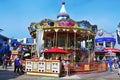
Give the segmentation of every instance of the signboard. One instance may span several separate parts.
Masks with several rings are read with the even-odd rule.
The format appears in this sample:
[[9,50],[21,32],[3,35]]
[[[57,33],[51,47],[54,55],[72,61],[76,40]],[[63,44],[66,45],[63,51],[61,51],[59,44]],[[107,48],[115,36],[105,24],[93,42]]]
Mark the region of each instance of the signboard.
[[35,75],[48,76],[59,76],[60,70],[60,62],[57,60],[47,60],[49,61],[45,60],[40,60],[36,61],[33,59],[29,60],[31,59],[26,59],[25,69],[28,75],[29,74],[33,75],[31,74]]
[[59,68],[60,65],[59,62],[52,62],[52,72],[55,73],[59,73],[60,72],[59,70],[60,66]]
[[32,71],[32,62],[30,61],[26,61],[26,71]]
[[39,72],[45,72],[45,62],[43,61],[44,62],[40,61],[39,62],[38,68]]
[[87,70],[90,70],[89,64],[88,64],[84,65],[85,72]]
[[51,65],[52,67],[51,63],[52,62],[46,62],[46,72],[51,72],[51,68],[52,70]]
[[12,54],[18,54],[18,51],[16,50],[12,50]]
[[32,65],[33,69],[34,70],[38,70],[38,62],[33,62],[33,67]]
[[26,41],[26,43],[34,43],[34,39],[32,38],[27,38]]

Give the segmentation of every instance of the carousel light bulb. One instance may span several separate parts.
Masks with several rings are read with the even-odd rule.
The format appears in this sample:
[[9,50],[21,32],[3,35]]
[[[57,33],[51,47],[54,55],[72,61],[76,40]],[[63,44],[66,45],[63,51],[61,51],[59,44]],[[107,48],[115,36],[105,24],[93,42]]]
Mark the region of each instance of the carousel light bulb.
[[50,31],[51,31],[51,29],[47,30]]
[[62,30],[65,31],[65,29]]

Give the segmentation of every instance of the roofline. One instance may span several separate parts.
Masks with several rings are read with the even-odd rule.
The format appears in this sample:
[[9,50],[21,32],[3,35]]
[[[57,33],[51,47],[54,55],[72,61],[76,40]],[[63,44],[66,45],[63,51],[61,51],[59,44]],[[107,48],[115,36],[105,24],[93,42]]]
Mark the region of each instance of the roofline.
[[4,39],[7,39],[8,41],[9,38],[5,36],[0,34],[0,37]]

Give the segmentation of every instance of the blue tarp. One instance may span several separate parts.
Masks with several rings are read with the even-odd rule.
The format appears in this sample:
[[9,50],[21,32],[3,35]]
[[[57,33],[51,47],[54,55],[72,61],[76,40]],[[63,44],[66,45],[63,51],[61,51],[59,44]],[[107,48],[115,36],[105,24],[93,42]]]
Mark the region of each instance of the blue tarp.
[[11,45],[14,46],[22,45],[21,44],[21,42],[15,41],[11,41]]
[[3,44],[4,40],[0,38],[0,43]]
[[101,42],[105,41],[110,42],[108,41],[112,42],[116,42],[116,39],[111,37],[105,37],[101,38],[97,38],[96,37],[95,42]]
[[0,54],[5,52],[6,48],[3,43],[4,41],[4,40],[0,38],[0,44],[2,44],[1,48],[0,49]]
[[6,51],[9,51],[9,47],[7,46],[2,46],[2,48],[0,48],[0,54],[3,53],[7,54],[8,52]]

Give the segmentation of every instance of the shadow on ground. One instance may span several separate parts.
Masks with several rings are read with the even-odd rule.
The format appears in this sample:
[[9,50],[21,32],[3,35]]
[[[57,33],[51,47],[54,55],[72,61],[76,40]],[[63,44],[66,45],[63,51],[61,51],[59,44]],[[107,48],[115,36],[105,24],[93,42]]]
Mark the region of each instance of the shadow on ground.
[[22,75],[23,74],[19,75],[18,75],[11,70],[6,70],[8,69],[4,70],[2,70],[4,69],[0,70],[0,80],[13,80]]

